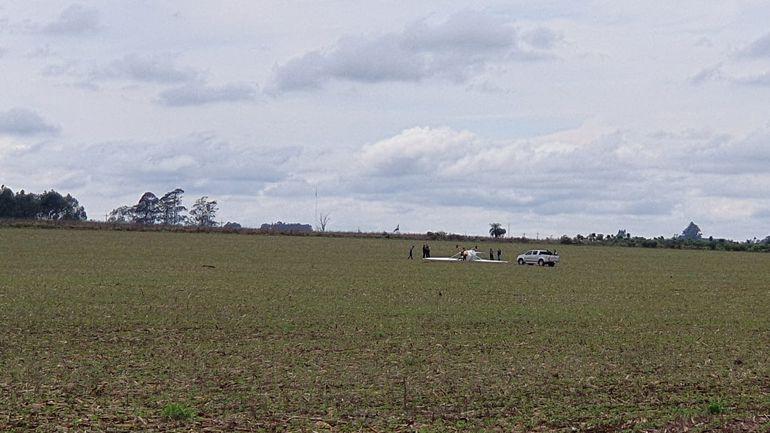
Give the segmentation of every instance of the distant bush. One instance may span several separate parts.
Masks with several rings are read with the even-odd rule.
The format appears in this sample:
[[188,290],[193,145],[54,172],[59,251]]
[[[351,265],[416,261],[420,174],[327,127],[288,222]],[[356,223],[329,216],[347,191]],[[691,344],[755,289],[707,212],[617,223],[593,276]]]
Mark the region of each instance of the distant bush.
[[426,233],[426,237],[430,240],[446,240],[447,238],[447,233],[443,231],[433,232],[429,231]]

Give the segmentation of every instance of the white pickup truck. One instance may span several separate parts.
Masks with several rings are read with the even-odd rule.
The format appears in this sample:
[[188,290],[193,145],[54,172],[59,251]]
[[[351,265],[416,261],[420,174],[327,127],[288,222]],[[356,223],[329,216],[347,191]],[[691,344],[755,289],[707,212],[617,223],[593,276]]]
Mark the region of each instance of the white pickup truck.
[[536,264],[540,266],[545,266],[547,265],[551,267],[555,266],[560,260],[559,256],[557,252],[552,252],[549,250],[530,250],[518,256],[516,260],[519,265],[529,264],[533,265]]

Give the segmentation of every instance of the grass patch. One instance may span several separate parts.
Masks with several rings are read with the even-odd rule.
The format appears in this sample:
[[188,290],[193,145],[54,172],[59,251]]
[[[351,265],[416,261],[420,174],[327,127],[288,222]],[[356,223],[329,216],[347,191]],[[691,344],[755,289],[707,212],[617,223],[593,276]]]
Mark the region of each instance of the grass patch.
[[[717,423],[708,412],[729,408],[730,420],[770,413],[770,369],[766,348],[770,346],[770,255],[703,251],[561,246],[562,263],[554,268],[511,265],[440,264],[405,260],[410,240],[251,236],[185,233],[15,229],[0,230],[0,431],[104,430],[109,425],[140,432],[190,411],[161,408],[158,402],[183,402],[199,409],[195,422],[215,431],[313,430],[320,421],[340,432],[363,430],[390,431],[424,430],[583,431],[653,429],[682,418],[701,417]],[[540,245],[488,244],[484,247],[501,248],[507,258]],[[435,256],[453,254],[456,242],[431,242]],[[169,425],[169,432],[188,427]]]
[[714,415],[718,415],[723,414],[727,412],[727,408],[724,405],[724,404],[718,401],[714,401],[710,402],[707,408],[709,414]]
[[193,409],[184,405],[175,403],[172,403],[167,405],[162,409],[161,413],[162,417],[168,419],[181,421],[194,419],[196,415],[196,411]]

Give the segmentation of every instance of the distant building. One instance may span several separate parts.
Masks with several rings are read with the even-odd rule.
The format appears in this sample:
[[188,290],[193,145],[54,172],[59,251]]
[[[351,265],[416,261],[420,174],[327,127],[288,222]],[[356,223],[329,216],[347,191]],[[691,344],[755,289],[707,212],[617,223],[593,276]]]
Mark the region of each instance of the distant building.
[[260,229],[264,231],[283,233],[309,233],[313,232],[312,226],[308,224],[292,223],[284,223],[280,221],[270,224],[265,223],[261,225]]

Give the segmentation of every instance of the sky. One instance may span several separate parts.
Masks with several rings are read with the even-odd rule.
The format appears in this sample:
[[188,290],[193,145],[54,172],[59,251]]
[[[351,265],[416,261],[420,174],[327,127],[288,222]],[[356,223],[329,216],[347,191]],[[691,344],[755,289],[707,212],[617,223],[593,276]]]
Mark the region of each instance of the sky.
[[673,236],[695,220],[706,236],[745,239],[770,235],[770,7],[767,1],[457,1],[233,0],[211,1],[134,0],[65,1],[1,0],[0,5],[0,182],[15,190],[55,190],[78,197],[92,219],[102,220],[111,209],[136,202],[146,190],[161,195],[178,187],[184,189],[186,205],[203,195],[219,201],[219,220],[254,226],[274,221],[314,223],[317,213],[329,214],[329,230],[426,232],[487,233],[490,222],[501,222],[513,235],[535,237],[616,232],[622,228],[634,235]]

